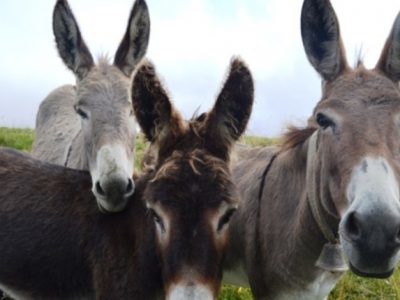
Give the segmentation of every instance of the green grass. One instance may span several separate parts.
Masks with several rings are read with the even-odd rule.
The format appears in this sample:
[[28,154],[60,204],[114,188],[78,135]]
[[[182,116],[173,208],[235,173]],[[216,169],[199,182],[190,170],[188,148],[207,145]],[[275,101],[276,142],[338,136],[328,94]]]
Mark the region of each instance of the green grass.
[[241,138],[240,142],[253,147],[258,146],[269,146],[277,144],[280,141],[277,139],[269,138],[253,136],[243,136],[245,137]]
[[5,146],[13,148],[24,151],[30,151],[34,137],[33,130],[29,129],[20,129],[8,128],[0,127],[0,146]]
[[400,269],[398,269],[393,276],[388,279],[368,279],[359,277],[349,272],[344,276],[331,294],[328,300],[351,300],[362,299],[391,300],[400,299]]
[[246,288],[224,285],[218,299],[221,300],[252,300],[253,298],[252,294],[250,290],[251,289]]
[[140,135],[137,135],[135,143],[135,170],[140,171],[141,169],[141,161],[145,152],[146,148],[147,150],[148,143],[145,138],[144,135],[138,134]]
[[[357,300],[362,299],[385,300],[400,299],[400,270],[396,270],[398,271],[389,279],[382,280],[366,279],[358,277],[350,273],[346,274],[339,283],[329,297],[329,300]],[[0,146],[5,146],[14,148],[25,151],[30,151],[34,135],[32,129],[13,129],[0,127]],[[224,286],[218,300],[249,300],[253,299],[249,289],[230,286]],[[260,146],[276,144],[278,141],[275,139],[248,136],[242,139],[242,142],[252,146]],[[143,136],[138,136],[136,142],[136,155],[135,166],[138,171],[140,168],[140,162],[147,144],[144,140]]]

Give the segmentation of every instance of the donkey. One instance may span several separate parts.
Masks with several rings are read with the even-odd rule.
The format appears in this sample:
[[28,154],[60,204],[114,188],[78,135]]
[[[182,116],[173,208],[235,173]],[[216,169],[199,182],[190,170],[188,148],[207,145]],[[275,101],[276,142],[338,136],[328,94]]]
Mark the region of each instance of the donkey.
[[305,0],[302,8],[301,21],[301,30],[304,47],[309,61],[323,79],[322,98],[318,103],[306,128],[290,128],[281,146],[250,149],[243,147],[238,148],[232,171],[243,203],[233,217],[230,228],[230,247],[227,255],[225,281],[245,285],[249,283],[256,299],[322,299],[326,298],[348,266],[356,274],[364,277],[385,278],[391,275],[398,261],[400,244],[400,201],[399,197],[400,169],[399,153],[400,147],[400,92],[398,84],[400,80],[400,14],[395,22],[376,67],[368,71],[360,61],[354,69],[348,66],[341,40],[338,21],[332,6],[328,0]]
[[0,149],[0,288],[16,299],[153,299],[165,294],[168,299],[214,299],[218,293],[222,274],[222,264],[228,239],[228,226],[230,219],[238,204],[238,196],[230,175],[229,160],[231,147],[244,131],[250,115],[253,101],[253,82],[250,72],[241,60],[235,59],[231,64],[229,75],[212,110],[196,119],[186,122],[174,108],[156,75],[154,67],[149,63],[143,64],[137,72],[132,85],[132,101],[136,117],[144,133],[155,150],[155,168],[149,169],[136,180],[137,188],[124,211],[107,215],[99,213],[90,192],[91,179],[88,172],[66,168],[33,159],[16,151],[5,149]]
[[126,32],[115,55],[114,63],[110,64],[105,57],[100,58],[96,65],[81,35],[78,25],[66,0],[58,0],[55,6],[53,16],[53,28],[58,52],[66,66],[76,75],[76,86],[66,85],[52,91],[41,104],[37,115],[35,132],[36,136],[32,151],[33,156],[44,161],[82,170],[90,170],[93,184],[92,189],[100,210],[104,212],[118,212],[125,208],[128,199],[133,192],[135,187],[132,178],[134,163],[134,144],[136,133],[136,123],[128,93],[131,74],[146,53],[149,38],[150,24],[148,9],[144,0],[137,0],[131,12]]

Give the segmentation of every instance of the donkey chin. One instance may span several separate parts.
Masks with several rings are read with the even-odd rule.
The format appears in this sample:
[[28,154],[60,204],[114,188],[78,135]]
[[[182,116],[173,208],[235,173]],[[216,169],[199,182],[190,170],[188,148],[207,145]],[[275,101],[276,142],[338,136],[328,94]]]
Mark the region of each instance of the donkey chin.
[[215,299],[211,290],[206,286],[195,284],[176,284],[178,285],[171,286],[168,293],[166,299],[169,300],[186,300],[190,299],[195,300],[211,300]]
[[[105,214],[110,213],[114,213],[122,211],[126,208],[129,198],[133,193],[133,187],[131,193],[127,194],[121,194],[121,189],[112,187],[113,188],[108,188],[108,192],[103,194],[98,194],[101,188],[94,186],[92,191],[96,197],[96,201],[100,211]],[[130,183],[126,183],[125,186]],[[133,180],[132,183],[133,186]]]
[[376,158],[365,158],[358,167],[354,168],[347,190],[347,200],[350,205],[339,226],[339,233],[344,254],[348,261],[350,267],[355,274],[366,277],[385,278],[392,274],[399,259],[400,239],[400,208],[399,185],[392,168],[383,157]]
[[362,277],[377,278],[389,278],[393,273],[400,256],[399,255],[399,247],[385,247],[390,249],[384,249],[380,246],[376,246],[375,249],[368,249],[369,246],[363,243],[353,243],[341,237],[341,242],[343,250],[348,262],[351,271],[355,274]]
[[124,210],[127,205],[130,196],[134,193],[135,185],[132,178],[134,162],[128,159],[126,152],[122,146],[111,146],[107,145],[100,148],[98,152],[95,167],[91,172],[93,182],[92,191],[96,198],[98,206],[101,212],[106,213],[112,213]]

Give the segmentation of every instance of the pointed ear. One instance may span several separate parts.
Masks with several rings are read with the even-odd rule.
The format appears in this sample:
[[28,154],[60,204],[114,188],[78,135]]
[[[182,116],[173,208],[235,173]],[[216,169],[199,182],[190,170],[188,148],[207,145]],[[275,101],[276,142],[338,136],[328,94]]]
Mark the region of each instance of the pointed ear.
[[230,149],[233,144],[242,134],[245,130],[251,113],[253,103],[254,91],[253,80],[250,71],[242,60],[238,58],[234,58],[231,63],[229,73],[227,78],[213,108],[208,114],[205,121],[205,142],[208,149],[216,155],[226,160]]
[[344,70],[348,68],[344,50],[341,39],[339,25],[335,12],[329,0],[304,0],[301,15],[301,32],[303,43],[307,57],[311,64],[324,80],[328,81],[336,79]]
[[114,65],[118,67],[124,74],[130,77],[133,71],[145,54],[147,50],[150,32],[150,19],[147,5],[144,0],[136,0],[130,15],[126,32],[115,55]]
[[173,143],[185,130],[185,124],[181,116],[174,108],[157,75],[153,64],[146,60],[138,69],[134,75],[131,90],[132,103],[137,120],[147,139],[152,143],[158,144],[160,149],[166,141]]
[[400,81],[400,12],[396,18],[390,34],[386,42],[380,58],[376,67],[378,69],[382,71],[390,78],[395,82]]
[[83,79],[94,65],[93,59],[82,37],[77,23],[67,1],[65,0],[58,0],[53,11],[53,30],[58,51],[63,61],[68,68],[74,72],[78,79]]

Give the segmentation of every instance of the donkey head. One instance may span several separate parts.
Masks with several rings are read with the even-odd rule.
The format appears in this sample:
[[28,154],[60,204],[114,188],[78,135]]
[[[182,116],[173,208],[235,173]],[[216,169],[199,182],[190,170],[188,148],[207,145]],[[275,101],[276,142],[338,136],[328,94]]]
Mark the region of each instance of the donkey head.
[[126,32],[115,55],[114,64],[110,64],[104,59],[100,59],[99,65],[95,64],[79,30],[78,25],[66,0],[58,0],[55,7],[53,17],[53,29],[59,53],[65,64],[75,75],[77,80],[76,91],[75,111],[80,116],[83,139],[83,153],[92,177],[93,191],[101,211],[114,212],[122,210],[125,206],[128,198],[134,191],[134,184],[131,178],[134,165],[134,143],[136,132],[136,124],[131,101],[128,95],[131,74],[146,52],[149,38],[150,23],[147,5],[143,0],[137,0],[131,12]]
[[154,67],[149,63],[145,63],[138,71],[134,78],[132,89],[133,105],[137,119],[145,135],[155,152],[153,176],[144,193],[144,198],[149,211],[155,221],[157,242],[162,263],[162,270],[168,299],[212,299],[216,297],[220,286],[222,261],[227,243],[227,228],[231,217],[238,205],[238,197],[230,176],[229,161],[229,153],[233,144],[245,130],[251,111],[253,100],[253,86],[251,74],[242,61],[235,59],[231,64],[229,75],[212,110],[186,123],[174,108],[155,73]]
[[378,63],[374,69],[368,71],[360,62],[353,70],[347,63],[341,40],[338,21],[329,0],[305,0],[302,11],[301,27],[304,46],[309,60],[323,79],[322,99],[314,109],[314,120],[318,126],[318,142],[317,158],[319,165],[317,175],[320,181],[320,193],[324,209],[333,216],[340,218],[339,235],[344,253],[352,270],[358,275],[372,277],[387,277],[392,273],[398,259],[400,244],[400,196],[399,192],[400,166],[400,92],[399,88],[400,72],[400,15],[396,20]]

